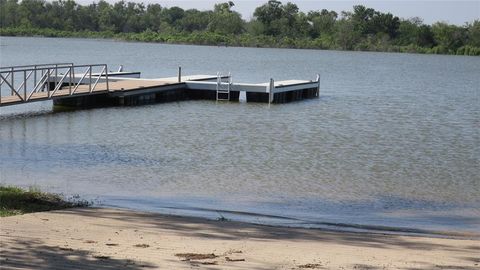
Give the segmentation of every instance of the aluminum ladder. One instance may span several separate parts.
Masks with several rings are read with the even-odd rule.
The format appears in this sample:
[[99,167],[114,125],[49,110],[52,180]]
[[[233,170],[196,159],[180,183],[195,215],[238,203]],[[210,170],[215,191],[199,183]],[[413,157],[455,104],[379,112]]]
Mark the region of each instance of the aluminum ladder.
[[217,74],[216,97],[216,101],[229,101],[230,99],[230,92],[232,83],[232,79],[230,71],[228,74],[228,80],[229,81],[225,82],[222,80],[224,76],[219,72]]

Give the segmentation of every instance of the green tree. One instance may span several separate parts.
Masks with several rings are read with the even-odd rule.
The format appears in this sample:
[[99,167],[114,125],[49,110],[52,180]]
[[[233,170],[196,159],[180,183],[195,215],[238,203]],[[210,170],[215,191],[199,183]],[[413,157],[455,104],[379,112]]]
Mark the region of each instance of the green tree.
[[333,33],[335,24],[337,19],[338,15],[335,11],[329,11],[325,9],[320,10],[322,11],[310,11],[306,17],[311,25],[310,37],[316,38],[322,35],[330,35]]
[[101,31],[110,31],[112,32],[116,30],[116,29],[113,18],[113,11],[112,6],[105,1],[104,0],[100,0],[97,5],[98,15],[98,29]]
[[280,20],[284,14],[284,10],[282,9],[282,5],[280,1],[273,0],[269,0],[266,4],[256,8],[253,15],[257,20],[263,24],[263,30],[264,30],[263,34],[270,35],[276,35],[280,34],[280,28],[272,22]]
[[87,6],[85,6],[79,5],[76,11],[77,15],[75,18],[74,26],[75,24],[75,30],[80,31],[84,30],[93,31],[98,31],[100,30],[98,24],[98,15],[97,4],[94,3]]
[[241,17],[240,13],[230,10],[234,5],[234,3],[230,1],[230,2],[218,4],[215,5],[213,14],[211,15],[211,19],[208,25],[207,29],[209,31],[221,34],[241,34],[244,30],[244,22]]
[[430,48],[435,45],[435,42],[434,35],[430,26],[426,25],[421,25],[418,30],[416,36],[416,44],[419,46],[423,47]]
[[432,31],[436,42],[439,46],[439,50],[442,52],[446,52],[453,53],[459,48],[465,44],[467,34],[466,29],[454,25],[450,25],[443,22],[439,22],[432,25]]
[[182,31],[192,32],[195,31],[202,31],[206,30],[211,20],[212,13],[211,11],[203,12],[199,11],[195,9],[189,9],[191,10],[186,10],[183,17],[180,21],[179,24],[181,27]]
[[372,25],[373,18],[375,14],[375,10],[371,8],[366,8],[365,6],[361,5],[357,5],[353,7],[353,13],[345,13],[347,19],[350,20],[353,26],[354,30],[362,34],[370,34],[374,33],[374,31]]
[[336,43],[340,49],[347,50],[352,50],[354,49],[354,45],[360,40],[360,33],[355,29],[355,25],[352,21],[345,19],[340,19],[335,26],[335,39]]
[[185,13],[185,12],[182,8],[176,7],[172,7],[170,8],[166,8],[162,9],[162,14],[161,12],[162,20],[164,21],[169,25],[177,29],[181,29],[180,20],[184,17]]
[[467,44],[471,46],[480,47],[480,20],[475,20],[473,23],[467,24]]
[[385,13],[375,12],[371,22],[371,26],[369,27],[371,35],[372,34],[383,33],[388,34],[391,39],[395,38],[398,34],[399,26],[400,26],[400,22],[399,18],[389,13]]
[[20,19],[20,25],[26,27],[37,27],[41,28],[48,27],[47,19],[46,15],[45,2],[41,0],[22,0],[18,8],[18,12]]
[[138,3],[128,2],[126,6],[126,15],[125,13],[126,20],[123,26],[122,32],[139,32],[144,31],[147,29],[147,25],[145,19],[145,7],[142,3]]
[[20,19],[19,21],[20,16],[18,8],[18,0],[0,0],[0,27],[7,27],[18,26],[20,23]]
[[157,4],[149,4],[146,9],[146,11],[144,15],[144,21],[146,28],[152,30],[157,31],[161,31],[160,26],[162,22],[162,18],[161,13],[162,13],[162,9],[161,5]]

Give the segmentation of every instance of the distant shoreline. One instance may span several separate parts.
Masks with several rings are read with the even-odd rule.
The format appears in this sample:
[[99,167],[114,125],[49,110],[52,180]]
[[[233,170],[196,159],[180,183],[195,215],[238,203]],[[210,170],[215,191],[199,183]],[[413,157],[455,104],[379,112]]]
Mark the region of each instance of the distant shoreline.
[[122,40],[182,44],[188,44],[224,46],[340,50],[353,51],[403,52],[460,55],[480,55],[480,21],[476,19],[461,26],[441,21],[426,25],[420,17],[403,18],[362,5],[353,5],[351,10],[338,11],[317,8],[313,10],[303,11],[295,3],[272,0],[257,6],[249,19],[245,20],[240,13],[236,11],[234,1],[214,4],[210,9],[184,9],[177,6],[169,7],[160,4],[122,1],[111,3],[103,1],[83,4],[71,0],[67,3],[51,1],[32,0],[32,2],[1,2],[0,9],[5,10],[0,23],[0,35],[20,35],[29,36],[113,38]]
[[[480,56],[480,49],[475,47],[469,48],[458,53],[442,53],[436,50],[418,47],[406,46],[392,46],[385,50],[379,49],[347,50],[340,48],[329,48],[317,47],[313,44],[315,40],[310,40],[311,44],[308,42],[293,46],[290,44],[284,44],[273,37],[265,37],[270,39],[271,43],[264,42],[254,45],[256,37],[245,36],[247,41],[243,40],[243,36],[225,36],[226,42],[212,42],[207,39],[199,42],[193,42],[188,40],[196,39],[204,33],[194,33],[187,35],[175,35],[149,32],[135,33],[92,32],[88,31],[78,32],[73,32],[50,29],[33,29],[11,28],[0,28],[0,37],[31,37],[54,38],[73,38],[110,40],[130,42],[155,43],[159,44],[182,45],[210,46],[227,47],[254,48],[291,49],[320,50],[350,52],[373,52],[396,53],[424,54],[466,56]],[[252,38],[249,42],[248,38]]]
[[475,256],[480,248],[477,239],[461,239],[390,235],[375,233],[354,233],[292,228],[262,226],[238,222],[224,221],[212,221],[199,218],[171,216],[110,208],[76,208],[56,211],[35,213],[1,218],[1,264],[6,267],[22,265],[27,268],[42,264],[46,268],[65,269],[90,269],[102,266],[106,269],[116,268],[139,269],[149,268],[188,269],[195,267],[214,269],[270,269],[274,268],[291,269],[374,269],[388,266],[388,269],[449,267],[459,269],[475,269],[479,263]]

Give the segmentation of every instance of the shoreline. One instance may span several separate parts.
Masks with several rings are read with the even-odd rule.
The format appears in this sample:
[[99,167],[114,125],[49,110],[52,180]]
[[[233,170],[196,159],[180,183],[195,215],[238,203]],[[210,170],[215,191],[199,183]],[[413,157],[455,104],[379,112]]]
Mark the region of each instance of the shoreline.
[[412,55],[432,55],[455,56],[480,56],[480,54],[468,54],[446,53],[439,53],[424,51],[417,51],[407,50],[403,51],[399,49],[383,50],[366,49],[362,50],[354,49],[328,48],[306,47],[271,46],[267,45],[259,46],[255,46],[236,44],[219,44],[201,43],[187,42],[178,40],[172,41],[155,41],[130,38],[126,38],[120,34],[109,35],[102,32],[93,32],[95,35],[85,35],[80,32],[75,32],[71,35],[60,35],[62,34],[48,35],[44,34],[34,35],[18,33],[12,34],[0,32],[0,37],[13,37],[36,38],[51,38],[74,39],[80,39],[119,42],[152,44],[194,46],[211,47],[240,48],[263,49],[307,50],[318,51],[347,52],[381,53],[388,53]]
[[[176,208],[177,212],[169,213],[158,211],[152,211],[147,209],[124,206],[119,206],[108,204],[104,205],[90,205],[89,208],[108,209],[113,209],[121,211],[130,211],[168,217],[179,218],[189,218],[196,219],[207,222],[215,222],[220,221],[231,222],[249,225],[270,227],[275,228],[316,230],[337,233],[359,233],[387,235],[412,236],[432,238],[469,239],[476,239],[480,240],[480,233],[466,230],[444,230],[399,226],[395,226],[368,224],[324,222],[310,222],[292,217],[288,217],[265,214],[253,212],[247,212],[226,210],[202,209],[208,211],[214,211],[219,215],[215,218],[210,215],[185,214],[180,211],[187,210],[194,210],[191,208]],[[277,221],[267,220],[263,222],[248,219],[236,218],[244,215],[270,218]],[[277,220],[299,221],[297,223],[282,223]],[[222,214],[229,213],[229,217],[225,218]],[[231,218],[231,214],[239,216]]]
[[479,269],[478,253],[480,246],[477,239],[471,238],[434,237],[362,232],[347,232],[287,227],[276,227],[231,221],[209,220],[203,218],[174,216],[113,208],[75,208],[62,210],[29,214],[0,218],[0,264],[7,269],[25,268],[54,269],[113,269],[117,268],[136,269],[156,268],[179,269],[390,269]]

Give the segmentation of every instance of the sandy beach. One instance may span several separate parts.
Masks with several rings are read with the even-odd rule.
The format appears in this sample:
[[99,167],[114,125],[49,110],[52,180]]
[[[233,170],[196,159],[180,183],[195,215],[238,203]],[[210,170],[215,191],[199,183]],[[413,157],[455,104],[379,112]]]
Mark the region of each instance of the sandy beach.
[[1,256],[0,265],[2,269],[480,269],[480,243],[477,238],[460,239],[360,233],[335,232],[309,229],[270,227],[227,221],[213,221],[197,218],[169,216],[125,210],[102,208],[79,208],[57,211],[36,213],[0,218],[1,245]]

